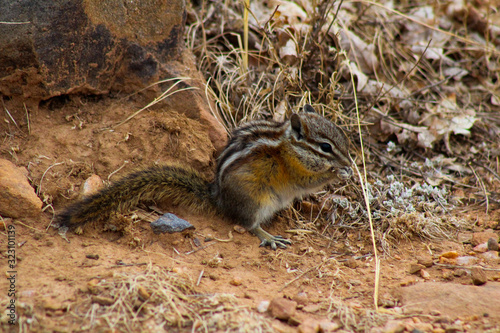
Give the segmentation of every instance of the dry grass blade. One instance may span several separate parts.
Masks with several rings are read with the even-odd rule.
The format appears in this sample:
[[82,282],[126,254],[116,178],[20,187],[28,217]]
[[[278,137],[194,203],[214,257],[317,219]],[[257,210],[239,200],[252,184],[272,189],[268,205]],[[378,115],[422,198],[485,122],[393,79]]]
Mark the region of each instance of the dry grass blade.
[[189,279],[166,270],[149,265],[144,272],[136,273],[115,273],[113,277],[100,282],[91,288],[93,296],[79,305],[73,313],[79,317],[86,323],[84,329],[95,330],[107,328],[122,331],[155,331],[162,330],[166,327],[181,329],[191,328],[203,331],[228,330],[242,329],[248,331],[272,332],[270,321],[245,307],[238,306],[234,296],[227,294],[204,295],[197,293],[195,284]]
[[159,81],[141,90],[147,89],[149,87],[163,83],[175,80],[177,81],[165,91],[161,95],[157,97],[151,102],[122,121],[111,127],[116,128],[122,125],[132,119],[143,111],[158,103],[171,96],[182,91],[192,90],[195,89],[199,89],[196,87],[192,87],[192,86],[184,88],[174,90],[175,86],[176,87],[185,80],[190,78],[173,78]]
[[351,69],[351,80],[353,87],[354,99],[355,105],[358,124],[358,128],[360,141],[361,152],[363,167],[363,177],[361,174],[354,160],[352,160],[354,166],[359,178],[362,189],[369,221],[371,238],[372,240],[375,263],[374,296],[373,294],[374,307],[378,312],[378,296],[380,277],[380,261],[378,257],[374,227],[370,205],[369,195],[367,191],[367,186],[368,182],[367,177],[367,172],[362,133],[361,128],[361,122],[360,118],[357,98],[356,93],[356,88],[353,73]]
[[244,39],[243,62],[243,73],[247,73],[248,69],[248,44],[249,24],[248,19],[250,3],[250,0],[244,0],[244,35],[243,33]]

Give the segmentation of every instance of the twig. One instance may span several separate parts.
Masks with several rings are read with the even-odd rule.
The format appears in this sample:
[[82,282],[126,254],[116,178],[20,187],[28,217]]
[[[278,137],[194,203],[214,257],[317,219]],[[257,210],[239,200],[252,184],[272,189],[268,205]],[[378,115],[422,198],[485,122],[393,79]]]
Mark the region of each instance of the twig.
[[19,25],[28,24],[32,23],[30,21],[20,22],[12,22],[0,21],[0,24],[11,25]]
[[214,237],[213,239],[218,241],[221,242],[229,242],[233,241],[233,236],[232,231],[230,231],[228,233],[228,237],[230,238],[226,239],[221,239]]
[[500,177],[495,171],[483,164],[481,164],[473,160],[469,162],[477,166],[481,167],[490,172],[493,176],[499,180],[500,180]]
[[37,190],[37,195],[41,195],[40,194],[42,190],[42,183],[43,179],[46,174],[52,167],[60,165],[65,163],[64,162],[60,162],[51,165],[46,169],[42,176],[40,180],[39,186]]
[[115,174],[125,167],[129,162],[128,160],[125,160],[122,165],[123,166],[121,166],[108,175],[108,181],[110,181],[110,178]]
[[416,95],[421,92],[428,89],[435,87],[444,83],[454,76],[452,75],[450,75],[437,82],[421,88],[411,93],[408,97],[408,98],[412,96]]
[[204,273],[204,271],[203,269],[200,273],[200,274],[196,283],[196,286],[199,286],[200,283]]
[[[344,1],[345,0],[341,0],[339,6],[338,4],[337,10],[334,16],[327,29],[326,28],[326,33],[324,34],[322,39],[319,44],[321,45],[326,37],[336,19]],[[332,5],[332,9],[335,2],[336,1],[333,1]]]
[[210,243],[202,247],[200,247],[191,251],[185,253],[185,255],[189,255],[191,254],[207,248],[217,243],[214,242],[212,243]]
[[25,103],[23,103],[23,104],[25,110],[27,122],[28,132],[29,135],[31,135],[30,126],[30,122],[29,113]]
[[147,263],[140,263],[128,264],[122,263],[124,264],[119,264],[110,266],[110,268],[128,267],[135,266],[140,266],[147,265]]
[[486,212],[484,213],[488,214],[489,206],[489,199],[488,194],[486,190],[485,186],[482,180],[475,171],[475,170],[472,166],[470,162],[469,165],[476,178],[479,182],[479,184],[485,196],[486,204]]
[[20,129],[19,126],[15,120],[12,116],[9,111],[6,107],[4,102],[2,99],[2,105],[3,103],[4,110],[8,115],[9,117],[18,129]]
[[284,283],[286,284],[277,291],[280,292],[282,291],[291,284],[301,278],[306,274],[310,272],[315,269],[318,269],[325,263],[323,262],[319,264],[310,268],[297,276],[297,277],[290,281],[286,283]]
[[[176,93],[184,91],[198,89],[197,87],[189,87],[183,88],[173,91],[172,90],[183,81],[179,78],[173,78],[179,80],[176,82],[160,95],[151,102],[122,121],[112,127],[112,128],[116,128],[122,125],[132,119],[143,111],[165,99],[171,96]],[[159,83],[166,82],[170,80],[172,79],[166,80],[158,82]]]

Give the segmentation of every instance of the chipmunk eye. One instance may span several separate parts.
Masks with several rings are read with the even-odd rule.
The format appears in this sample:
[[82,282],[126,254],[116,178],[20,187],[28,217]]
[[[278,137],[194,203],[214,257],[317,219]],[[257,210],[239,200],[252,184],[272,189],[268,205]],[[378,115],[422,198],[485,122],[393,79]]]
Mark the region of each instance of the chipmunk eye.
[[322,151],[327,153],[331,153],[333,152],[332,147],[329,143],[320,143],[320,147]]

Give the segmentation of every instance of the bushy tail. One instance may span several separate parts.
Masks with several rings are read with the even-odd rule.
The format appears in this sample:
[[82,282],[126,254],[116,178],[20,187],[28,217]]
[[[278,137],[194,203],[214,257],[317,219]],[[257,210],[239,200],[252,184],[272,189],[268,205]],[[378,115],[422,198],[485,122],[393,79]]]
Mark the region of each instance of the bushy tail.
[[108,187],[101,190],[97,193],[82,199],[70,205],[57,215],[57,221],[60,227],[66,227],[73,229],[90,221],[107,219],[113,212],[123,212],[143,201],[155,201],[168,200],[175,205],[179,205],[197,212],[214,212],[215,208],[210,193],[210,182],[196,171],[190,168],[175,166],[154,166],[146,169],[134,172],[113,183]]

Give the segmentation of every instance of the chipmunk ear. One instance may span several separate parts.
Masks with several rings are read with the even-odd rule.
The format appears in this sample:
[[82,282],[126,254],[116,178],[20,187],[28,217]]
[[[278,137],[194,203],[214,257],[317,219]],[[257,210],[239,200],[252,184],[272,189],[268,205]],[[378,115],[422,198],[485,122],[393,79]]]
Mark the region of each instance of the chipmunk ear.
[[304,111],[310,113],[316,113],[316,111],[311,105],[307,104],[305,104],[303,108]]
[[299,141],[300,140],[303,138],[303,129],[302,122],[299,115],[295,113],[294,112],[291,116],[290,120],[292,131]]

